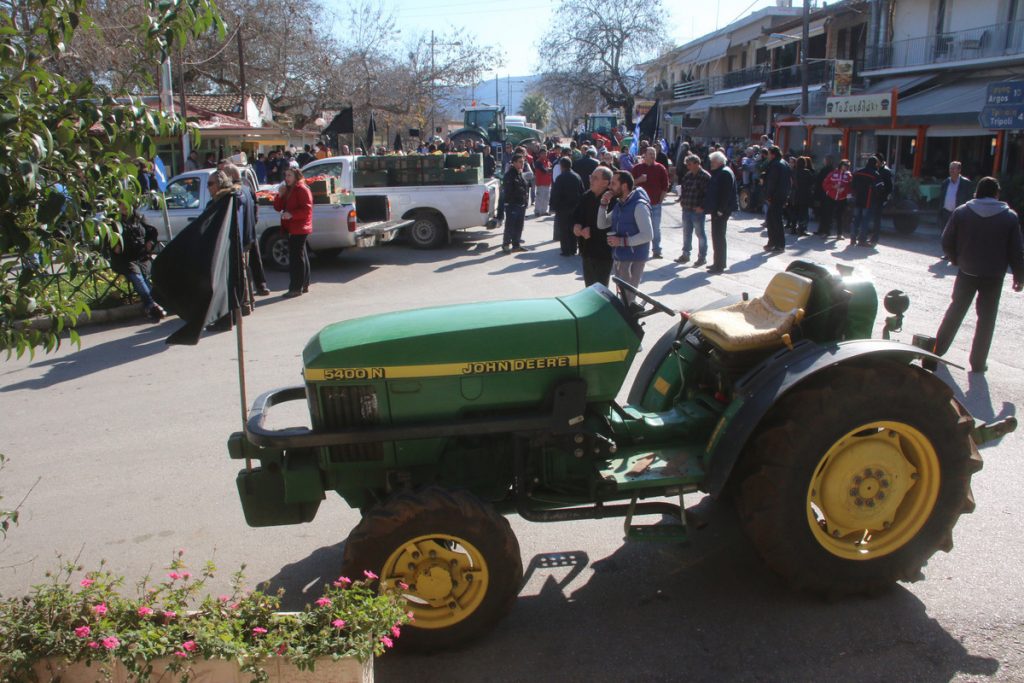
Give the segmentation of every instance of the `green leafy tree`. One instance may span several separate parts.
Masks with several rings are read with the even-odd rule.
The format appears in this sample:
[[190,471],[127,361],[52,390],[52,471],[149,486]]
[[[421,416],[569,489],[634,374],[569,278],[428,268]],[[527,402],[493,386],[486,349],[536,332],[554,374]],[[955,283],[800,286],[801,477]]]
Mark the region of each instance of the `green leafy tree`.
[[[78,341],[74,326],[86,305],[40,300],[46,283],[40,271],[54,268],[73,276],[99,258],[98,244],[114,238],[112,230],[121,210],[129,210],[141,200],[134,158],[154,158],[157,139],[181,135],[185,129],[182,120],[144,107],[132,94],[111,84],[64,78],[53,67],[63,59],[77,32],[104,30],[93,23],[87,0],[14,0],[0,12],[0,169],[0,347],[19,356],[40,347],[50,351],[59,345],[66,331],[74,344]],[[152,87],[152,75],[162,60],[195,37],[215,28],[223,34],[224,25],[212,0],[143,0],[140,4],[135,69],[146,76],[139,82]],[[47,316],[53,321],[49,330],[35,330],[19,322],[28,314]]]
[[529,122],[534,123],[539,129],[543,130],[547,124],[551,114],[551,106],[541,93],[530,93],[523,98],[518,113],[525,116]]

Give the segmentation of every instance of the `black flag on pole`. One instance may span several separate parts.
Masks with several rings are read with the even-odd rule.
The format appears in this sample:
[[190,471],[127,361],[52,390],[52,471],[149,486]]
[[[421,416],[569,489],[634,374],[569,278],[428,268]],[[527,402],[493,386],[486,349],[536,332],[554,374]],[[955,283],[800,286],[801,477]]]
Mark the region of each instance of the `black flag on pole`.
[[660,119],[660,102],[656,100],[653,106],[652,106],[639,123],[640,137],[649,141],[653,144],[656,142]]
[[367,127],[366,142],[368,146],[365,151],[368,155],[373,153],[372,149],[374,144],[374,139],[377,128],[374,113],[371,109],[369,116],[368,126]]
[[167,344],[197,344],[204,327],[231,313],[235,287],[231,284],[239,274],[231,259],[232,247],[238,243],[238,231],[232,228],[236,223],[235,196],[230,194],[215,201],[198,217],[168,243],[153,263],[151,281],[158,298],[173,310],[186,324],[167,338]]

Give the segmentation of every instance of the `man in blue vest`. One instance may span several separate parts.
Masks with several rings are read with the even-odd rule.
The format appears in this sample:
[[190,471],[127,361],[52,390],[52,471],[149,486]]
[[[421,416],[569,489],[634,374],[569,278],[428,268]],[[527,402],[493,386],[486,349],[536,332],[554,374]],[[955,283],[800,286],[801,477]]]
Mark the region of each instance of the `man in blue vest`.
[[[639,287],[645,264],[650,254],[650,246],[654,233],[650,200],[643,188],[636,187],[632,173],[625,171],[617,171],[612,178],[609,190],[604,193],[600,202],[603,209],[598,211],[597,228],[608,232],[607,241],[613,250],[613,274],[635,287]],[[631,304],[634,297],[627,291],[626,298]]]

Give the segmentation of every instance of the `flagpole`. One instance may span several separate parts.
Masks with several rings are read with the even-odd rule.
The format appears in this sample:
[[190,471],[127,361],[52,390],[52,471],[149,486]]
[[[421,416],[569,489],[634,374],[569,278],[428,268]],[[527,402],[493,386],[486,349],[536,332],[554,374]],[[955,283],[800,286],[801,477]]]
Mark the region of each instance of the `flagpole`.
[[[247,420],[247,406],[246,383],[244,367],[243,315],[240,305],[234,311],[238,365],[239,388],[241,413],[243,433],[245,432]],[[251,459],[247,457],[245,460],[247,470],[252,471]]]

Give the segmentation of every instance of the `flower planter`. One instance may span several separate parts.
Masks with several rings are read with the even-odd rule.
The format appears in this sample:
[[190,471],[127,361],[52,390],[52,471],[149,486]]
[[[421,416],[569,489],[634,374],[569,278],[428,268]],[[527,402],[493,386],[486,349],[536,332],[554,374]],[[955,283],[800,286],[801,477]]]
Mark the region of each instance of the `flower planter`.
[[[262,666],[269,676],[268,683],[373,683],[373,660],[362,662],[355,658],[343,658],[336,661],[329,658],[317,660],[314,671],[300,671],[284,657],[267,659]],[[40,682],[79,683],[134,683],[135,680],[120,662],[93,662],[91,666],[83,662],[71,662],[49,659],[38,663],[33,670]],[[197,660],[189,663],[187,671],[178,673],[166,670],[171,663],[171,659],[159,659],[154,661],[150,681],[154,683],[179,683],[183,674],[187,673],[190,683],[250,683],[254,678],[254,674],[241,672],[236,662],[223,660]]]

